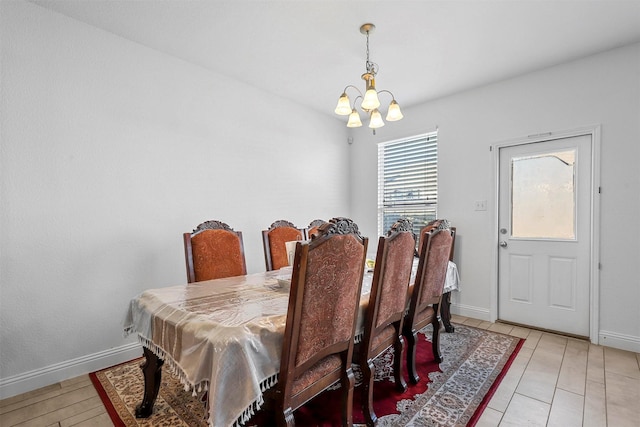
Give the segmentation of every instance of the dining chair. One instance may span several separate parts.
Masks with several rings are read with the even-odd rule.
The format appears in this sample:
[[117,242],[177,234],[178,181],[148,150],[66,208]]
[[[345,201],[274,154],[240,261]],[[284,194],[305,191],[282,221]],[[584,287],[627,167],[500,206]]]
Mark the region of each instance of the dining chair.
[[[448,291],[443,293],[442,299],[440,305],[440,309],[441,319],[446,332],[448,333],[452,333],[456,330],[450,321],[451,316],[450,312],[451,298],[451,292]],[[420,230],[420,241],[418,246],[420,249],[424,234],[434,228],[434,226],[439,220],[433,220]],[[451,230],[453,237],[453,239],[449,256],[449,261],[453,262],[456,236],[457,231],[456,227],[451,226]]]
[[[419,239],[418,244],[418,255],[420,254],[421,250],[422,243],[424,238],[424,234],[436,227],[440,222],[448,220],[439,219],[431,221],[424,226],[420,231]],[[452,242],[451,249],[449,256],[449,260],[453,261],[455,242],[456,227],[450,225],[449,221],[450,228],[454,236],[454,241]]]
[[325,223],[328,222],[322,219],[316,219],[311,221],[306,230],[306,239],[310,240],[313,236],[317,234],[320,226]]
[[319,227],[318,235],[314,239],[297,243],[283,341],[283,347],[278,382],[273,390],[276,421],[279,426],[295,426],[294,411],[339,381],[341,388],[341,413],[343,425],[352,426],[353,396],[355,378],[351,367],[355,333],[368,239],[361,235],[356,224],[348,218],[334,218]]
[[414,283],[408,311],[403,328],[403,334],[407,341],[407,364],[408,376],[411,383],[416,384],[419,380],[415,364],[418,331],[430,323],[433,325],[432,348],[435,361],[439,363],[443,360],[440,353],[439,338],[440,322],[438,316],[438,309],[444,287],[453,237],[450,225],[447,220],[437,220],[432,229],[424,233],[416,277]]
[[394,353],[393,373],[397,391],[403,392],[407,387],[402,370],[402,361],[404,346],[402,330],[407,302],[407,298],[411,277],[415,245],[412,222],[406,219],[401,219],[392,225],[386,236],[379,237],[375,266],[370,294],[363,325],[364,333],[362,341],[354,346],[354,362],[359,365],[363,374],[363,382],[361,387],[363,410],[367,426],[374,426],[377,419],[373,406],[374,360],[392,346]]
[[183,234],[187,275],[188,283],[242,275],[246,275],[246,264],[243,241],[242,232],[233,230],[230,226],[223,222],[215,220],[210,220],[200,224],[190,233]]
[[284,220],[279,220],[272,223],[268,230],[262,230],[262,236],[266,268],[267,271],[277,270],[281,268],[289,265],[288,255],[285,242],[300,240],[305,239],[306,230],[298,228],[291,222]]

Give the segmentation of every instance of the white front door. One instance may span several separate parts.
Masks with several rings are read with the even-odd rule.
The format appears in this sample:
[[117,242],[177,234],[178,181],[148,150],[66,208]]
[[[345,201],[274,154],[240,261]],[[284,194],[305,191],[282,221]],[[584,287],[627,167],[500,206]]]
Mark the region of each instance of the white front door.
[[591,204],[592,190],[592,134],[587,134],[499,148],[499,156],[498,271],[498,319],[506,321],[588,337],[590,333],[590,311],[592,220]]

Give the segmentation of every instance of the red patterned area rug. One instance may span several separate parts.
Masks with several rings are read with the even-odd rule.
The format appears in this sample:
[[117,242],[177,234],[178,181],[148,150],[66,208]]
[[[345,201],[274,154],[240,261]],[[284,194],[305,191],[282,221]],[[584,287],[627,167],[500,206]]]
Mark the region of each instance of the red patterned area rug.
[[[519,338],[457,324],[454,333],[441,333],[441,350],[444,361],[438,365],[434,362],[430,344],[426,338],[432,336],[428,326],[419,336],[420,341],[417,354],[418,372],[422,380],[416,385],[410,385],[405,393],[399,395],[394,388],[392,370],[393,355],[390,351],[378,358],[376,365],[376,384],[374,388],[374,408],[379,418],[378,426],[474,426],[523,343]],[[135,406],[141,401],[144,388],[139,359],[89,374],[115,426],[207,426],[204,407],[200,399],[183,390],[179,380],[164,369],[162,383],[152,416],[147,419],[136,419],[133,414]],[[295,412],[296,424],[302,426],[328,427],[340,424],[339,413],[339,389],[324,394]],[[360,389],[358,386],[354,395],[354,424],[363,423],[360,407]],[[259,413],[245,425],[252,426],[268,425],[263,414]],[[359,384],[360,372],[356,367],[356,380]]]

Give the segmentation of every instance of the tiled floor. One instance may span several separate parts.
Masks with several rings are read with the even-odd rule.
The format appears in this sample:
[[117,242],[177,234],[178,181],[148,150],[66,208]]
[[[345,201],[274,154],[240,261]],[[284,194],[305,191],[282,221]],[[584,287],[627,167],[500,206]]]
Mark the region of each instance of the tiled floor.
[[[477,427],[504,426],[559,426],[566,427],[577,426],[640,427],[640,354],[590,344],[585,341],[504,324],[487,322],[453,315],[455,322],[525,338],[525,343],[479,421]],[[85,426],[100,427],[112,424],[88,376],[86,375],[24,394],[0,401],[0,427],[22,426],[52,427]]]
[[478,427],[502,426],[531,426],[566,427],[579,426],[640,427],[640,354],[594,345],[585,341],[505,324],[486,322],[454,315],[452,321],[524,338],[526,341],[477,424]]

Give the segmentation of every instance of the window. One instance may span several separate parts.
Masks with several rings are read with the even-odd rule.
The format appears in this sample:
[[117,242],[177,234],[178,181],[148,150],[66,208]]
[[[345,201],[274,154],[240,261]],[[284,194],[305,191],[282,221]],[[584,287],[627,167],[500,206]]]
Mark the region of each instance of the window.
[[383,235],[397,219],[403,217],[412,220],[414,229],[417,237],[421,228],[437,217],[437,132],[379,144],[378,149],[378,229],[379,235]]
[[560,151],[545,152],[533,155],[512,157],[511,162],[511,223],[512,237],[521,238],[566,239],[576,240],[576,160],[577,149],[573,148]]

